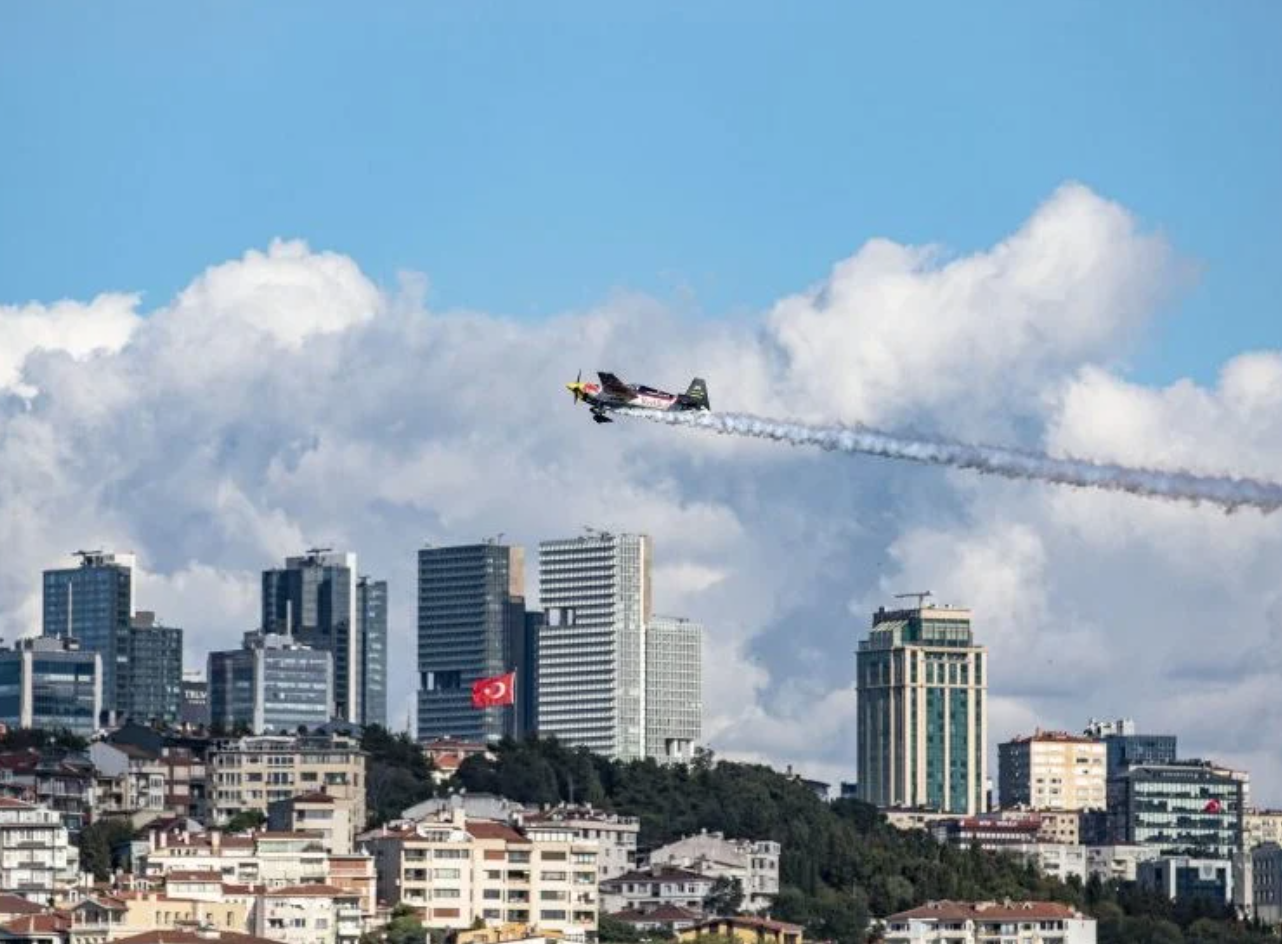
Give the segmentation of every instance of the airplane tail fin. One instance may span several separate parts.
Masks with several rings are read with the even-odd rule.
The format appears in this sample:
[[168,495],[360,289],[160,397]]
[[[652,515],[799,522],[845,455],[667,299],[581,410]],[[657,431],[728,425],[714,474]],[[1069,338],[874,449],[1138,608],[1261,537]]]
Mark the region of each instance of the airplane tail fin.
[[685,399],[694,407],[699,409],[710,410],[710,402],[705,381],[701,378],[694,378],[691,383],[685,395]]

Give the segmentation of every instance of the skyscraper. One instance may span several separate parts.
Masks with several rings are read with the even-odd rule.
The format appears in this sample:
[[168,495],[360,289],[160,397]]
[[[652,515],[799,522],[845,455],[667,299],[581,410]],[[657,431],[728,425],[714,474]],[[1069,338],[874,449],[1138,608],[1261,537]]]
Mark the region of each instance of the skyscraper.
[[874,615],[869,637],[859,643],[857,658],[858,781],[861,798],[880,807],[919,808],[974,815],[981,812],[987,775],[986,648],[974,644],[970,610],[947,607],[926,606],[890,612],[881,607]]
[[356,588],[356,609],[358,628],[358,644],[363,654],[361,662],[361,724],[387,726],[387,625],[388,603],[386,581],[374,580],[367,576],[360,576]]
[[1109,779],[1122,775],[1130,766],[1155,764],[1160,765],[1176,763],[1177,755],[1177,737],[1172,735],[1138,734],[1134,720],[1128,719],[1119,719],[1115,721],[1098,721],[1092,718],[1086,729],[1086,735],[1101,739],[1106,747],[1106,774]]
[[690,620],[655,615],[649,620],[646,631],[646,755],[660,761],[689,761],[702,733],[702,656],[703,626]]
[[242,649],[209,653],[208,659],[208,693],[211,724],[230,730],[243,723],[254,733],[294,733],[300,726],[312,728],[326,724],[330,719],[333,700],[333,661],[331,652],[303,647],[292,637],[254,631],[245,634]]
[[332,654],[334,673],[334,717],[353,723],[360,723],[362,716],[363,653],[357,616],[357,583],[356,554],[336,553],[328,548],[315,548],[300,556],[287,558],[284,568],[264,571],[262,582],[262,629],[265,634],[290,635],[299,644]]
[[126,699],[119,710],[122,717],[145,723],[157,720],[175,724],[179,719],[182,702],[183,646],[183,629],[160,624],[152,612],[138,611],[131,619],[128,641],[128,684],[126,688]]
[[545,541],[540,544],[540,603],[546,618],[538,643],[538,731],[624,761],[646,756],[646,664],[645,631],[651,615],[650,540],[646,535],[594,532],[572,539]]
[[[524,589],[524,549],[492,542],[472,545],[421,548],[418,555],[418,658],[419,674],[417,736],[421,741],[445,736],[484,742],[517,733],[519,709],[524,690],[531,684],[527,652]],[[516,705],[477,709],[471,705],[471,685],[477,679],[501,675],[516,669]]]
[[43,575],[43,636],[75,638],[83,650],[98,653],[102,658],[102,708],[105,713],[116,713],[128,706],[128,655],[130,624],[133,611],[133,576],[136,560],[133,554],[112,554],[96,550],[76,552],[81,561],[77,567],[46,570]]

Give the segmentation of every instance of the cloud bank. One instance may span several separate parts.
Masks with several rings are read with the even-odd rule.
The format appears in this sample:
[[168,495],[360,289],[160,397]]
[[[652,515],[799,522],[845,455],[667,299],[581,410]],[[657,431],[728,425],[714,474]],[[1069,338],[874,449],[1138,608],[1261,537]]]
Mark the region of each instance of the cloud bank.
[[1053,193],[1015,233],[989,249],[962,256],[874,239],[812,286],[741,322],[699,322],[645,297],[625,296],[535,322],[482,313],[433,311],[416,276],[393,288],[373,284],[354,259],[285,240],[210,267],[172,301],[146,313],[137,294],[0,307],[0,537],[9,559],[0,573],[0,633],[9,638],[38,630],[39,571],[89,543],[140,554],[139,605],[187,628],[188,665],[199,666],[208,648],[234,646],[256,620],[258,571],[315,542],[357,551],[364,571],[389,578],[393,595],[391,716],[400,722],[413,700],[414,552],[424,542],[474,541],[499,533],[526,546],[588,526],[649,531],[656,540],[656,608],[707,624],[706,726],[712,746],[730,755],[771,759],[832,780],[854,778],[853,651],[875,607],[903,590],[932,589],[941,600],[975,608],[977,635],[992,650],[992,742],[1036,725],[1080,728],[1088,715],[1133,715],[1143,727],[1179,732],[1188,754],[1210,754],[1252,770],[1257,799],[1282,801],[1282,769],[1267,735],[1282,718],[1282,701],[1270,689],[1282,620],[1282,586],[1275,580],[1282,521],[1153,503],[872,461],[864,462],[630,424],[596,428],[561,387],[579,369],[607,369],[671,388],[703,375],[718,409],[901,427],[1123,463],[1277,478],[1282,472],[1282,352],[1248,352],[1224,366],[1218,385],[1141,388],[1125,379],[1125,360],[1186,278],[1176,251],[1118,205],[1072,183]]

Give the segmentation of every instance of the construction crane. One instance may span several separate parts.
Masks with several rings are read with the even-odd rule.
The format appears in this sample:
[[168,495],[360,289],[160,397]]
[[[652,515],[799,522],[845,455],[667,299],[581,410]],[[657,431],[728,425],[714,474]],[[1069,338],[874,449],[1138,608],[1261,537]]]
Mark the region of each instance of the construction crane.
[[918,602],[918,609],[923,608],[925,599],[934,595],[930,591],[913,592],[898,594],[894,595],[896,599],[903,599],[916,598]]

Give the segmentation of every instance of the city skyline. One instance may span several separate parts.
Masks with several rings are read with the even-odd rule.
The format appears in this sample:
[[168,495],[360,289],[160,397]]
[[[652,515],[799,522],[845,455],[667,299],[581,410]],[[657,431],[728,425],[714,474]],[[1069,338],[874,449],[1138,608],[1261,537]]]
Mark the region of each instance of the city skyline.
[[573,13],[493,15],[402,4],[363,14],[266,5],[248,30],[237,11],[165,5],[100,21],[65,18],[39,4],[8,13],[0,33],[0,99],[23,146],[0,154],[8,178],[23,181],[0,221],[0,540],[10,557],[0,580],[0,631],[10,637],[41,625],[37,573],[65,551],[102,544],[139,554],[138,598],[183,633],[188,666],[256,624],[259,571],[311,546],[350,547],[389,590],[389,721],[398,727],[414,706],[414,549],[497,536],[528,547],[584,526],[652,534],[663,554],[654,607],[706,625],[705,741],[723,755],[792,765],[834,782],[849,776],[857,724],[849,654],[871,611],[917,588],[971,609],[991,654],[990,746],[1039,725],[1076,731],[1083,715],[1129,715],[1270,784],[1282,784],[1282,757],[1265,733],[1282,725],[1276,685],[1282,601],[1276,578],[1282,516],[1163,504],[618,421],[597,427],[576,408],[564,382],[602,370],[674,390],[703,377],[717,411],[880,429],[1133,466],[1282,479],[1282,337],[1275,317],[1278,171],[1276,4],[1237,9],[1145,3],[1018,9],[994,26],[948,4],[869,10],[828,1],[786,16],[755,3],[676,11],[579,4]]

